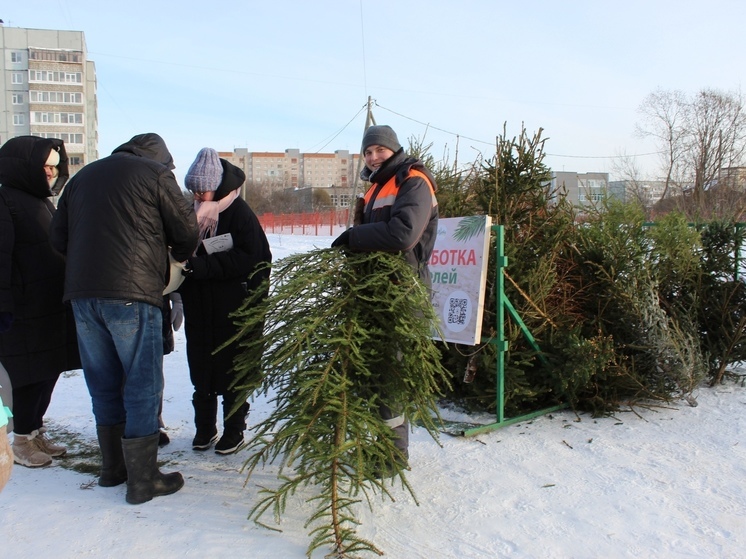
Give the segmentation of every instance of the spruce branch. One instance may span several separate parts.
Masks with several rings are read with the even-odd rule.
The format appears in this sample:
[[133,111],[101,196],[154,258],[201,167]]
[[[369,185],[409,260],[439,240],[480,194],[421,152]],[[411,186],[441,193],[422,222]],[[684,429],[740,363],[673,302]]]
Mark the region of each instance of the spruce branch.
[[[272,283],[266,291],[252,294],[234,315],[240,333],[227,343],[238,343],[241,351],[234,363],[235,377],[232,386],[247,398],[272,392],[273,413],[252,428],[253,436],[244,451],[249,454],[244,466],[248,478],[269,461],[278,467],[278,487],[260,487],[259,496],[248,517],[263,526],[262,518],[271,511],[277,524],[282,519],[289,497],[304,488],[314,493],[306,500],[314,508],[305,525],[311,538],[307,551],[309,557],[317,548],[330,547],[335,558],[353,558],[365,553],[383,554],[373,543],[357,536],[355,509],[364,501],[372,510],[373,496],[379,493],[393,499],[388,486],[396,480],[417,500],[404,472],[392,429],[381,419],[379,409],[382,405],[401,412],[412,424],[422,425],[438,441],[437,399],[450,382],[431,336],[436,319],[428,291],[400,255],[381,253],[355,253],[328,248],[286,258],[272,265]],[[392,471],[392,480],[376,479],[376,472]]]

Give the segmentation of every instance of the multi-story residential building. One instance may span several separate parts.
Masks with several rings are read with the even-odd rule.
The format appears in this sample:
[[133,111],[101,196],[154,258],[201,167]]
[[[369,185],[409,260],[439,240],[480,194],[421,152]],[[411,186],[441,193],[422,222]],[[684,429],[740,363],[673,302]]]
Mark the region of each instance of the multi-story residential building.
[[95,64],[87,58],[87,51],[83,32],[75,31],[45,30],[7,27],[0,24],[0,46],[2,53],[0,60],[0,84],[2,88],[0,99],[0,145],[12,137],[27,135],[59,138],[65,141],[70,167],[71,175],[84,165],[98,158],[98,127]]
[[727,167],[720,170],[717,182],[719,186],[730,188],[732,190],[740,192],[746,192],[746,167]]
[[613,181],[609,182],[609,189],[613,192],[615,191],[624,193],[624,199],[628,201],[636,201],[646,207],[651,207],[661,200],[666,191],[665,186],[665,181],[651,180],[624,180],[622,181]]
[[609,188],[609,173],[589,173],[563,172],[553,172],[551,190],[559,195],[565,195],[570,202],[577,207],[594,206],[606,199],[612,197],[618,197],[624,200],[624,193]]
[[283,152],[250,152],[245,148],[239,148],[231,152],[219,152],[220,156],[241,168],[246,174],[246,186],[261,189],[265,195],[270,195],[274,192],[290,189],[295,190],[323,190],[328,193],[333,206],[339,208],[349,207],[360,160],[359,154],[351,154],[346,150],[338,150],[333,153],[302,153],[297,149],[287,149]]

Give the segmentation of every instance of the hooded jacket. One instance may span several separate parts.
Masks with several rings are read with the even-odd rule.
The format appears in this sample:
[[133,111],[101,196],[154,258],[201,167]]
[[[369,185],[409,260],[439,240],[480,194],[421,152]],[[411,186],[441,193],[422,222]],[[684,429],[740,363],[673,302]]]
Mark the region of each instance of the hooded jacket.
[[[361,251],[376,251],[401,252],[426,285],[430,286],[430,273],[427,265],[434,247],[438,220],[438,208],[435,192],[437,188],[434,178],[420,160],[408,157],[402,148],[386,161],[375,172],[366,167],[361,171],[361,179],[373,183],[368,191],[361,224],[349,230],[349,245],[351,249]],[[391,179],[395,179],[393,193],[382,192]]]
[[[62,140],[23,136],[10,139],[0,149],[0,312],[13,314],[13,321],[10,330],[0,335],[0,360],[9,373],[13,387],[18,388],[41,381],[56,379],[60,372],[81,368],[72,310],[62,302],[65,267],[64,258],[50,247],[48,234],[55,208],[48,198],[64,186],[68,173],[66,152]],[[60,154],[59,172],[54,191],[50,188],[43,167],[53,148]]]
[[70,180],[61,197],[52,224],[50,236],[53,246],[67,257],[64,300],[79,298],[116,298],[138,301],[162,307],[167,275],[169,246],[174,259],[185,262],[197,245],[198,229],[194,211],[183,195],[172,172],[173,160],[162,138],[156,134],[147,133],[136,136],[114,150],[110,156],[86,165]]
[[[188,260],[192,271],[178,290],[182,296],[188,360],[191,380],[196,390],[207,394],[225,394],[232,379],[233,360],[239,350],[236,343],[213,354],[216,349],[238,332],[230,314],[238,309],[249,293],[261,286],[263,280],[269,277],[269,267],[256,274],[252,274],[259,265],[271,263],[272,256],[267,238],[255,214],[244,200],[238,196],[219,216],[215,236],[230,234],[233,246],[229,250],[208,254],[201,243],[195,255]],[[244,171],[221,158],[223,170],[222,180],[215,193],[215,202],[241,187],[245,179]]]

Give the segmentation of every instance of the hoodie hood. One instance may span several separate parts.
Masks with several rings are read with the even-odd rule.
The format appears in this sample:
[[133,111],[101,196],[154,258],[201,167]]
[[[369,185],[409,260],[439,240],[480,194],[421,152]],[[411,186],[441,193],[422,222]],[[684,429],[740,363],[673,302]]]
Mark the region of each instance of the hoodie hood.
[[222,181],[215,192],[215,201],[220,200],[235,190],[239,189],[245,181],[245,174],[243,170],[224,159],[219,159],[223,169]]
[[[45,198],[59,194],[69,178],[68,160],[63,140],[33,136],[20,136],[8,140],[0,149],[0,182],[3,186],[21,190],[38,198]],[[48,183],[44,169],[47,160],[52,150],[57,150],[60,160],[57,166],[58,176],[53,188]]]
[[175,167],[173,160],[164,140],[157,134],[153,133],[144,133],[133,137],[128,141],[113,150],[112,154],[122,152],[129,153],[152,160],[165,166],[172,171]]

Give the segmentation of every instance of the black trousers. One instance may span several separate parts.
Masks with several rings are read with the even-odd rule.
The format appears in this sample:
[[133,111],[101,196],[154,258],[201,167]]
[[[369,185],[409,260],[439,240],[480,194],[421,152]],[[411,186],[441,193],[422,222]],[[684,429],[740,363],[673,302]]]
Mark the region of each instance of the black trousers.
[[14,432],[21,435],[27,435],[43,426],[43,418],[50,404],[53,391],[59,376],[53,379],[38,382],[20,387],[13,386],[13,406]]

